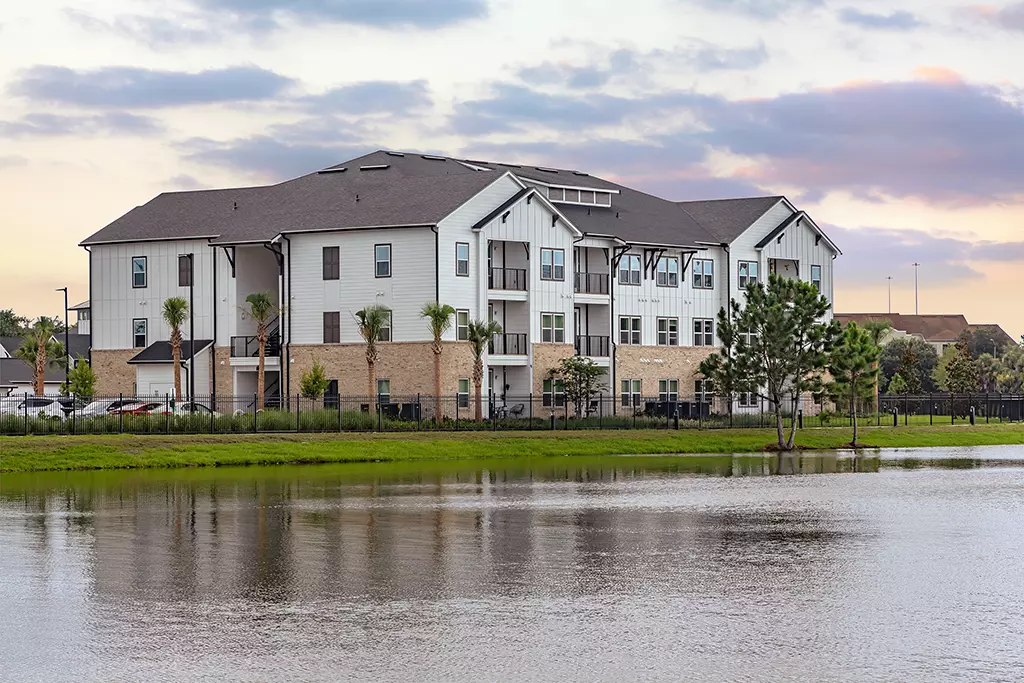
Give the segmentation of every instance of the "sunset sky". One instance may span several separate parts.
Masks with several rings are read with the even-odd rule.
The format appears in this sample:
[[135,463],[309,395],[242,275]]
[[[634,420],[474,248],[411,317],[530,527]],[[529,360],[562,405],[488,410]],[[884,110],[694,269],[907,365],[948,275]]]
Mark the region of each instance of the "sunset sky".
[[0,19],[0,208],[4,257],[0,275],[0,306],[32,317],[62,311],[61,286],[70,286],[72,303],[87,298],[87,259],[77,242],[162,191],[265,183],[295,176],[379,148],[416,150],[483,159],[574,167],[677,200],[784,193],[823,226],[845,253],[837,262],[836,309],[842,312],[885,312],[888,276],[893,277],[893,312],[914,313],[914,261],[920,262],[921,313],[964,313],[972,323],[999,323],[1016,338],[1024,330],[1024,2],[977,5],[943,0],[350,0],[62,0],[7,5]]

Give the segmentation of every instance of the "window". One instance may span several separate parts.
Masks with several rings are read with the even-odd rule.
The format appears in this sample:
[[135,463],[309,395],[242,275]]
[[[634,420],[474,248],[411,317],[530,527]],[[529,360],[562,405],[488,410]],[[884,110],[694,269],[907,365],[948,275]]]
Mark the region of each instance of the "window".
[[322,255],[323,281],[340,280],[340,247],[333,246],[331,247],[324,247]]
[[637,379],[623,379],[620,384],[621,392],[621,405],[624,407],[639,406],[641,402],[641,380]]
[[78,319],[80,322],[85,321],[90,321],[90,309],[84,309],[79,311],[78,312]]
[[579,199],[580,203],[587,204],[595,204],[595,194],[593,191],[581,190]]
[[564,343],[565,339],[565,334],[564,325],[565,319],[564,314],[547,313],[543,313],[541,326],[542,336],[541,341],[545,343]]
[[668,287],[677,287],[679,280],[679,259],[676,257],[663,257],[658,260],[656,282],[657,286]]
[[694,346],[714,346],[713,319],[694,319]]
[[554,202],[565,202],[578,204],[602,206],[611,206],[611,192],[589,189],[572,189],[560,187],[552,187],[548,189],[548,198]]
[[378,401],[385,404],[390,402],[391,394],[390,379],[377,379],[377,387]]
[[820,293],[822,289],[822,269],[820,265],[811,265],[811,283]]
[[323,343],[328,344],[336,344],[340,343],[340,312],[323,312]]
[[132,288],[147,288],[147,257],[132,257]]
[[392,311],[387,311],[386,319],[380,331],[379,341],[386,342],[392,341],[393,335],[392,325],[393,313]]
[[741,407],[757,407],[758,403],[758,398],[756,394],[752,392],[740,392],[738,395],[738,405]]
[[678,318],[658,318],[658,346],[678,346],[679,342],[678,331]]
[[391,257],[391,244],[379,244],[375,246],[375,276],[378,278],[388,278],[392,276]]
[[693,288],[698,289],[714,289],[714,261],[703,259],[693,259]]
[[741,289],[746,288],[748,284],[759,282],[759,267],[757,262],[741,261],[738,264],[738,276],[739,286]]
[[543,406],[548,407],[554,406],[561,407],[565,405],[564,385],[562,380],[558,379],[553,380],[549,378],[544,380],[543,385]]
[[757,345],[759,338],[757,334],[752,332],[738,332],[738,343],[739,343],[749,348]]
[[192,257],[189,255],[178,255],[178,287],[192,287]]
[[463,277],[468,277],[470,273],[470,251],[468,243],[456,243],[456,276]]
[[541,280],[553,280],[560,281],[564,280],[565,270],[564,258],[565,258],[564,250],[558,249],[541,249]]
[[548,192],[548,196],[550,200],[555,201],[564,201],[565,196],[563,188],[549,188]]
[[456,313],[456,336],[458,341],[467,341],[469,336],[469,332],[470,314],[468,310],[458,310]]
[[699,379],[695,381],[695,389],[694,393],[695,401],[699,403],[710,403],[713,396],[712,380],[706,379],[701,380]]
[[569,202],[576,203],[580,203],[580,194],[579,190],[575,189],[565,189],[564,192],[565,196],[564,201]]
[[679,384],[678,380],[659,380],[659,401],[678,402],[678,388]]
[[468,408],[470,403],[469,399],[470,397],[470,380],[467,378],[458,379],[457,403],[459,408]]
[[132,325],[133,333],[133,344],[135,348],[145,348],[147,345],[147,333],[148,321],[145,319],[133,319]]
[[641,280],[641,260],[639,255],[625,255],[621,257],[619,267],[619,279],[621,284],[632,285],[639,285]]
[[637,317],[620,317],[620,344],[637,345],[641,345],[641,318]]

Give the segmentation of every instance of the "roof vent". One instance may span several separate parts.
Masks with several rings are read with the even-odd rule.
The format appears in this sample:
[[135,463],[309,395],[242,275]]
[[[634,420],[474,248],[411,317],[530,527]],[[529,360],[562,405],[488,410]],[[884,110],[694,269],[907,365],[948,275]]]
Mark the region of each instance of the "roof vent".
[[557,169],[542,167],[536,167],[535,166],[536,170],[550,173],[556,173],[556,175],[559,171]]
[[522,168],[522,166],[520,165],[504,163],[499,163],[498,165],[505,167],[512,168]]
[[377,165],[370,165],[360,166],[360,171],[364,171],[383,170],[390,168],[390,164],[381,164]]
[[347,171],[347,167],[331,167],[318,171],[318,174],[324,174],[341,173]]
[[238,205],[237,201],[235,202],[233,202],[233,210],[237,211],[238,207]]
[[439,161],[446,161],[447,159],[446,157],[433,155],[420,155],[423,159]]
[[577,176],[588,177],[589,177],[589,174],[584,172],[578,171],[574,171],[573,174]]
[[396,157],[404,157],[405,155],[404,153],[392,151],[386,151],[385,154],[389,156]]

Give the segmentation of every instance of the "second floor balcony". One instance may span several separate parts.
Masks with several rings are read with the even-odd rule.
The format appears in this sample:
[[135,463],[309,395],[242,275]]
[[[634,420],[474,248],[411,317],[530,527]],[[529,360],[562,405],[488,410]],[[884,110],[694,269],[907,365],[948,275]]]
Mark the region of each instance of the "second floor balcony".
[[610,278],[607,273],[575,272],[575,292],[582,294],[609,295]]
[[493,336],[489,348],[489,354],[501,356],[528,356],[528,341],[527,334],[509,333],[501,333]]
[[491,267],[489,273],[489,278],[488,287],[492,290],[526,292],[528,287],[527,269],[514,268],[499,268]]
[[575,352],[577,356],[582,356],[598,358],[610,358],[610,336],[577,336],[575,340]]

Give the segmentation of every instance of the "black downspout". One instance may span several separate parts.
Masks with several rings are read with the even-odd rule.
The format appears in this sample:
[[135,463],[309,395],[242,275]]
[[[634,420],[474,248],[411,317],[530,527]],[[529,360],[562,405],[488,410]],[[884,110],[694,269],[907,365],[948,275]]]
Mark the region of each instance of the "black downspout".
[[436,225],[431,227],[431,231],[434,233],[435,239],[435,302],[439,304],[440,302],[440,295],[439,291],[440,289],[439,280],[440,276],[439,273],[440,269],[439,264],[439,233]]
[[194,260],[194,253],[190,252],[188,255],[189,260],[190,274],[189,280],[190,284],[190,300],[189,304],[190,326],[190,343],[189,366],[189,400],[194,402],[195,398],[194,388],[194,381],[195,375],[194,368],[195,346],[194,321],[194,281],[195,277]]
[[212,249],[212,290],[213,294],[212,303],[212,330],[213,344],[211,352],[211,377],[210,406],[211,410],[216,410],[216,398],[217,392],[216,375],[217,359],[216,355],[217,345],[217,248],[211,245]]
[[93,305],[92,301],[93,291],[93,285],[92,250],[87,246],[83,247],[89,255],[89,308],[90,330],[88,349],[88,360],[91,368],[92,366],[92,347],[91,336],[92,338],[91,328],[95,323],[93,313]]
[[608,261],[609,269],[610,322],[609,320],[611,359],[610,365],[611,369],[611,385],[609,388],[612,400],[611,405],[611,415],[617,414],[618,401],[616,400],[617,362],[617,346],[616,339],[618,331],[615,316],[615,274],[616,266],[614,261],[610,256],[614,252],[610,250],[605,250],[609,255]]
[[280,304],[280,315],[287,315],[287,342],[284,346],[285,350],[285,370],[286,386],[281,387],[279,391],[283,394],[282,399],[286,396],[290,397],[290,348],[292,337],[292,317],[289,305],[287,305],[291,298],[291,276],[292,272],[291,261],[291,247],[290,240],[287,235],[281,234],[288,246],[286,279],[284,284],[285,294],[285,301]]
[[[726,286],[726,309],[730,322],[734,322],[733,317],[731,303],[731,257],[729,243],[721,243],[726,255],[726,273],[727,277]],[[730,427],[732,423],[733,403],[733,397],[731,394],[728,399],[729,403],[728,412],[729,410]],[[702,407],[698,402],[697,409],[699,415]]]

